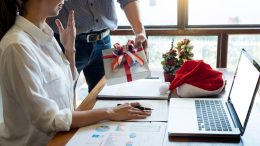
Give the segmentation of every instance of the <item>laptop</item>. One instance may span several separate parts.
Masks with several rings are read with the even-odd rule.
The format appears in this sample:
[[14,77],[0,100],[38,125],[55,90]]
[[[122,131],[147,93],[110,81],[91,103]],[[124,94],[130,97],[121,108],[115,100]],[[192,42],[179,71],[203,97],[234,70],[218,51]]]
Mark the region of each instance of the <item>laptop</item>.
[[171,98],[170,101],[168,121],[168,132],[169,136],[174,136],[179,137],[183,136],[194,137],[231,137],[238,138],[244,134],[246,127],[259,85],[260,67],[249,55],[243,48],[242,50],[239,59],[234,78],[229,93],[228,98],[209,98],[205,97],[201,98]]

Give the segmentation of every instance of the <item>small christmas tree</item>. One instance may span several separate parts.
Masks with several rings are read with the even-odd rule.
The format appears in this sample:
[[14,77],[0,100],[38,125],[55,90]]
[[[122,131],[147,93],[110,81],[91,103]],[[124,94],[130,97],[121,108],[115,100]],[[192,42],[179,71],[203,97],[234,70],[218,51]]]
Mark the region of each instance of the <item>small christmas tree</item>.
[[172,41],[170,50],[164,54],[162,56],[163,60],[161,62],[162,65],[165,73],[175,73],[177,69],[179,69],[183,63],[187,60],[192,60],[194,55],[192,52],[193,47],[190,43],[190,41],[189,39],[185,39],[181,41],[180,40],[177,44],[177,47],[174,47],[174,40]]

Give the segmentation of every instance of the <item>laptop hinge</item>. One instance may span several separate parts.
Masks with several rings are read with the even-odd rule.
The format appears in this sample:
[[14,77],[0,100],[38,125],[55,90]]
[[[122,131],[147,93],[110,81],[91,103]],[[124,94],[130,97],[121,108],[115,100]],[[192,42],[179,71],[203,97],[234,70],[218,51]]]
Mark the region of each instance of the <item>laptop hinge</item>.
[[236,128],[240,128],[239,129],[242,136],[244,132],[244,130],[241,123],[240,122],[240,121],[236,112],[231,101],[229,100],[230,101],[226,102],[227,107],[231,116],[233,122]]

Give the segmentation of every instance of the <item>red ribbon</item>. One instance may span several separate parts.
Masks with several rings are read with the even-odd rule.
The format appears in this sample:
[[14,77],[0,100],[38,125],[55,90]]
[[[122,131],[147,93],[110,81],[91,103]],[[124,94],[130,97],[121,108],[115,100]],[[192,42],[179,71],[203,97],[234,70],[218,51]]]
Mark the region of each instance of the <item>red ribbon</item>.
[[[128,83],[130,81],[132,81],[132,77],[131,73],[130,68],[133,62],[137,62],[141,65],[145,64],[144,63],[143,59],[139,56],[137,55],[139,54],[135,53],[143,50],[143,48],[138,48],[137,50],[134,46],[134,41],[130,40],[129,39],[126,46],[122,46],[118,43],[114,44],[114,49],[111,55],[107,55],[103,56],[103,59],[109,59],[114,58],[111,64],[112,71],[113,71],[119,66],[123,63]],[[126,51],[124,51],[124,47],[126,47]]]

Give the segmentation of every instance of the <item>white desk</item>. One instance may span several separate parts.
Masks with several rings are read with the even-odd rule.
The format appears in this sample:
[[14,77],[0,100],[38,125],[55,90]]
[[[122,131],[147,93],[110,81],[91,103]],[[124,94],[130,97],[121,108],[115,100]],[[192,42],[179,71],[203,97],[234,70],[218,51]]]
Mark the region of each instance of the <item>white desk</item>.
[[[249,119],[247,127],[243,137],[241,137],[240,141],[237,141],[225,139],[220,139],[198,138],[179,138],[169,137],[167,136],[168,134],[166,129],[165,133],[164,146],[174,146],[178,145],[185,146],[231,146],[239,145],[248,146],[258,146],[260,145],[260,141],[259,137],[260,133],[260,108],[259,95],[253,107],[251,115]],[[88,109],[92,108],[95,103],[96,99],[96,96],[105,84],[105,79],[103,78],[94,89],[88,96],[89,96],[79,107],[79,109]],[[61,132],[56,135],[48,144],[48,146],[62,146],[66,144],[75,133],[77,129],[73,129],[68,132]],[[223,98],[227,97],[229,89],[230,89],[233,74],[224,70],[221,71],[223,71],[226,78],[228,79],[227,84],[225,90],[221,96],[223,96]]]

